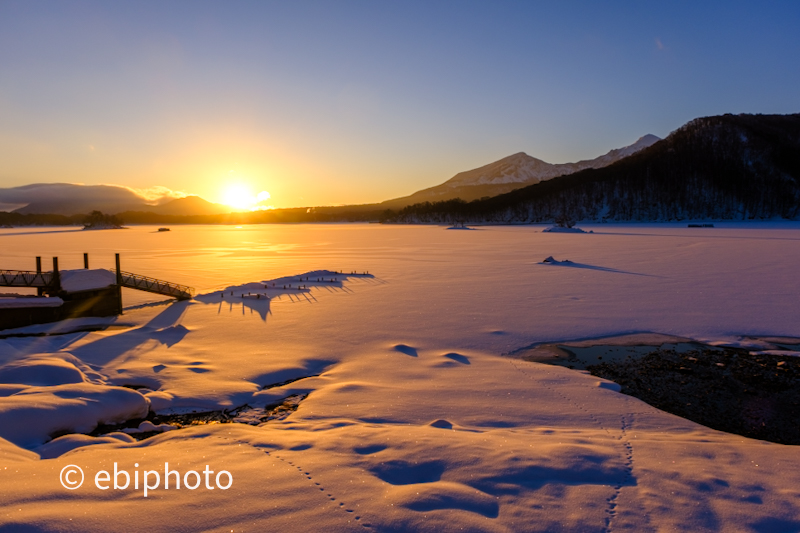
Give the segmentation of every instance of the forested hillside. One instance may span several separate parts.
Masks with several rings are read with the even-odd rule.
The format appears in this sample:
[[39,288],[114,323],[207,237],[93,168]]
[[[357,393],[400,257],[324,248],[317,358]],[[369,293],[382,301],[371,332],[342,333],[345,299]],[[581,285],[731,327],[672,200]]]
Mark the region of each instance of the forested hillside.
[[551,222],[556,220],[629,221],[662,221],[696,219],[740,220],[773,218],[796,219],[800,214],[800,114],[787,115],[726,115],[695,119],[648,148],[605,168],[587,170],[534,185],[492,198],[467,203],[459,200],[412,205],[385,220],[389,222],[414,223],[446,222],[499,223]]

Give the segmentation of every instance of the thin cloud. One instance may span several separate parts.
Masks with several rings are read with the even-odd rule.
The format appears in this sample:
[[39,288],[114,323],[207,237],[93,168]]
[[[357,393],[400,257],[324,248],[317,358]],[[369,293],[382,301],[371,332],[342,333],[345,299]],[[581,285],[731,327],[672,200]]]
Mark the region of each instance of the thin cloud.
[[656,37],[654,40],[656,45],[656,48],[659,50],[665,50],[666,48],[662,42],[660,38]]
[[37,202],[60,202],[89,201],[135,204],[139,202],[150,205],[159,205],[175,199],[186,197],[188,194],[181,191],[177,191],[161,186],[140,189],[111,184],[95,185],[88,185],[77,183],[40,183],[10,188],[0,188],[0,210],[10,210]]
[[[138,188],[124,187],[143,199],[145,203],[153,205],[161,204],[171,200],[183,198],[189,196],[189,194],[181,191],[176,191],[163,186],[153,186],[155,187],[143,188],[144,189]],[[117,185],[109,185],[113,187]]]
[[255,203],[251,209],[251,210],[256,211],[270,210],[274,209],[274,206],[269,204],[269,200],[271,199],[271,194],[267,191],[261,191],[256,195],[255,199]]

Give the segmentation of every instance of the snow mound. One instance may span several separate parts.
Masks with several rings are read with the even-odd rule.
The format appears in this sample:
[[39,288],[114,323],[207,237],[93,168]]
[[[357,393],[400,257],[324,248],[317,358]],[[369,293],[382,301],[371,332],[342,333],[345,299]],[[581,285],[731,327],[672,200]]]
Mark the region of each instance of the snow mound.
[[116,274],[111,271],[103,269],[81,269],[79,270],[65,270],[59,272],[62,289],[68,292],[71,292],[103,288],[116,284]]
[[596,381],[596,385],[598,388],[610,390],[614,392],[621,392],[621,386],[615,382],[604,380],[601,381]]
[[124,422],[131,419],[146,417],[149,411],[149,401],[138,392],[127,388],[98,385],[87,383],[75,383],[48,387],[30,387],[9,396],[0,398],[0,437],[24,448],[33,448],[41,445],[50,440],[53,435],[68,433],[88,433],[94,430],[98,424],[112,424]]
[[156,425],[149,421],[144,421],[136,428],[126,428],[121,431],[127,434],[134,434],[150,432],[164,432],[172,430],[177,429],[177,427],[169,424],[160,424]]
[[87,446],[101,444],[111,444],[130,443],[135,442],[135,439],[124,433],[116,432],[97,437],[80,434],[72,434],[59,437],[39,447],[35,450],[42,459],[50,459],[59,457],[75,449]]
[[82,371],[73,364],[62,359],[43,356],[45,357],[29,357],[24,360],[12,362],[0,368],[0,383],[7,384],[20,384],[32,386],[50,386],[67,384],[82,383],[88,381]]
[[52,386],[88,382],[99,384],[104,383],[104,378],[71,354],[67,353],[43,354],[34,354],[23,359],[17,360],[0,367],[0,384],[39,386]]
[[150,391],[146,393],[144,389],[140,389],[140,391],[149,401],[151,405],[151,410],[157,413],[164,411],[173,406],[174,398],[172,394],[162,391]]
[[0,437],[0,464],[6,465],[10,463],[28,461],[35,461],[39,459],[39,457],[36,453],[22,449],[10,442]]

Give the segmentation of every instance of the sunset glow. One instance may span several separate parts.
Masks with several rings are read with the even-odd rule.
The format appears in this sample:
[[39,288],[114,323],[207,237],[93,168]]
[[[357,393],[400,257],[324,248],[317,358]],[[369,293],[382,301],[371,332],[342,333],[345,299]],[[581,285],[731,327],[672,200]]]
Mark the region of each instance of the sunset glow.
[[[789,113],[798,110],[797,72],[784,63],[800,51],[796,30],[797,8],[791,1],[732,9],[724,2],[654,5],[646,18],[623,3],[571,7],[525,3],[476,3],[469,9],[454,1],[425,5],[423,17],[412,3],[369,4],[244,2],[234,9],[223,3],[202,3],[191,10],[172,4],[154,9],[90,1],[47,4],[58,8],[40,9],[27,2],[0,2],[0,158],[3,162],[1,187],[51,182],[119,185],[136,189],[158,186],[247,209],[260,205],[250,199],[266,188],[276,208],[375,203],[402,197],[520,151],[554,164],[595,158],[649,133],[662,138],[692,118],[728,113]],[[252,178],[249,195],[224,194],[219,177],[233,168]],[[287,178],[259,184],[255,176]],[[748,76],[730,65],[748,64]]]
[[800,1],[617,2],[280,0],[206,1],[0,0],[0,531],[313,531],[378,533],[612,531],[800,532],[800,313],[797,268],[800,258],[800,71],[791,64],[800,54]]
[[223,195],[222,203],[240,210],[250,210],[252,211],[266,209],[271,208],[264,203],[271,198],[270,194],[266,191],[262,191],[254,195],[250,187],[242,184],[234,184],[227,187]]

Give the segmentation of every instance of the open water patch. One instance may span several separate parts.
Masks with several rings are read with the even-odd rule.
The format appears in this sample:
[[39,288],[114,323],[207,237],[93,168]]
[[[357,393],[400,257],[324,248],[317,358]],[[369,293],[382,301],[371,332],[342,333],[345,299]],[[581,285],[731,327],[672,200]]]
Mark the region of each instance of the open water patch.
[[739,348],[717,348],[708,347],[684,352],[668,349],[655,350],[641,357],[590,365],[586,368],[593,375],[614,381],[620,385],[621,392],[638,398],[655,407],[714,429],[749,437],[784,444],[800,445],[800,371],[800,357],[760,352],[755,353]]
[[696,342],[676,342],[654,345],[588,345],[584,341],[578,346],[566,344],[540,345],[517,354],[522,359],[584,371],[619,384],[621,393],[633,396],[657,408],[713,429],[746,437],[784,444],[800,445],[800,358],[793,342],[772,342],[771,349],[754,351],[746,348],[707,345]]
[[[97,437],[116,432],[122,432],[127,433],[137,440],[142,440],[162,433],[167,429],[178,429],[201,425],[232,423],[238,423],[252,425],[259,425],[269,422],[282,420],[298,409],[301,402],[307,398],[308,394],[301,395],[293,394],[279,401],[263,407],[253,407],[247,404],[230,409],[170,414],[158,414],[151,411],[145,419],[132,419],[120,424],[107,425],[103,423],[88,435]],[[157,427],[157,431],[147,430],[141,431],[140,428],[150,428]]]
[[[577,370],[586,370],[590,366],[606,363],[614,363],[640,358],[656,350],[663,349],[684,352],[698,349],[706,345],[686,339],[665,336],[657,335],[635,335],[609,339],[609,343],[604,339],[598,339],[594,341],[583,341],[556,343],[546,343],[520,349],[508,354],[529,361],[555,365]],[[629,345],[621,342],[625,340],[630,340]]]
[[[746,338],[744,344],[752,347],[710,345],[685,339],[667,337],[655,334],[622,337],[535,345],[508,354],[525,360],[587,371],[592,375],[612,381],[620,386],[620,392],[637,398],[659,409],[714,429],[747,437],[785,444],[800,445],[800,361],[797,338]],[[650,341],[646,344],[623,344],[638,341]],[[669,340],[662,343],[653,341]]]

